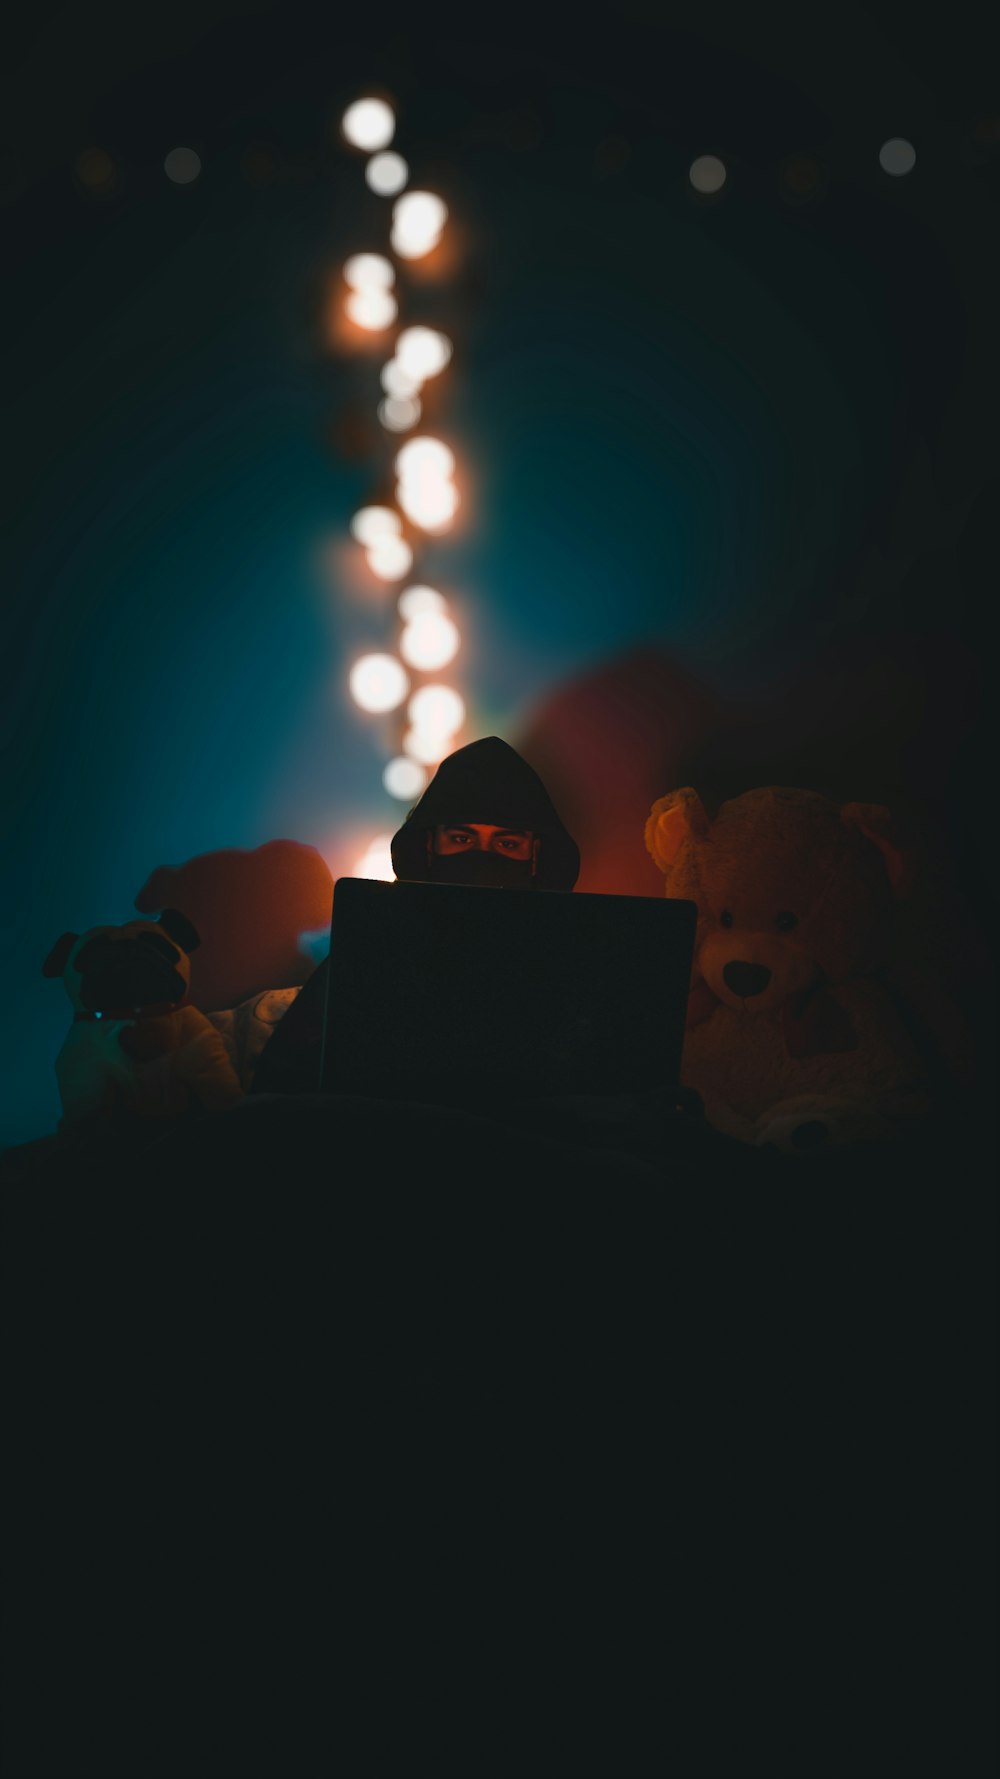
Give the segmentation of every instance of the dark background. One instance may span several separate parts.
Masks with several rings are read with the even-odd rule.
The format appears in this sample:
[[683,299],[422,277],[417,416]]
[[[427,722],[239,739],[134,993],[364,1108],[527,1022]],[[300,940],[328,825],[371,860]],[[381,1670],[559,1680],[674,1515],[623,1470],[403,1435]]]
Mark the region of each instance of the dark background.
[[[359,575],[348,519],[385,481],[394,447],[374,421],[378,356],[331,351],[323,313],[347,253],[386,246],[389,212],[336,132],[344,106],[373,87],[392,96],[412,183],[441,191],[451,209],[449,257],[437,273],[402,271],[403,319],[441,325],[456,354],[428,400],[427,423],[455,446],[465,493],[460,524],[417,563],[454,598],[465,640],[456,675],[470,708],[466,739],[492,731],[526,747],[602,867],[580,886],[658,892],[641,840],[648,799],[686,781],[715,796],[777,781],[890,804],[905,826],[951,860],[973,912],[986,913],[992,609],[997,584],[999,47],[985,8],[884,6],[565,9],[334,9],[292,4],[175,4],[169,7],[39,6],[7,32],[3,176],[7,698],[5,1142],[51,1130],[57,1111],[52,1065],[66,1026],[65,996],[39,969],[59,931],[128,918],[136,891],[157,865],[286,836],[317,845],[336,874],[405,813],[380,787],[393,735],[348,702],[348,658],[391,637],[391,596]],[[700,153],[720,153],[730,174],[718,201],[697,200],[686,171]],[[178,144],[196,149],[203,169],[194,185],[172,185],[163,158]],[[893,135],[915,144],[914,172],[890,179],[877,151]],[[106,181],[87,185],[80,157],[97,148],[111,159]],[[796,155],[816,162],[812,188],[793,190]],[[612,868],[600,848],[620,813]]]

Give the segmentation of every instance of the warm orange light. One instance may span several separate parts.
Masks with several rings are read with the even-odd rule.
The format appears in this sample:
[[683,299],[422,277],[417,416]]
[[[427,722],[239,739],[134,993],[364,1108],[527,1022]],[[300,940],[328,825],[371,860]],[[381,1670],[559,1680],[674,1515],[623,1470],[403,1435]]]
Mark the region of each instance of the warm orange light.
[[392,863],[391,852],[391,835],[381,834],[371,841],[367,850],[355,863],[352,876],[382,881],[395,881],[395,874]]

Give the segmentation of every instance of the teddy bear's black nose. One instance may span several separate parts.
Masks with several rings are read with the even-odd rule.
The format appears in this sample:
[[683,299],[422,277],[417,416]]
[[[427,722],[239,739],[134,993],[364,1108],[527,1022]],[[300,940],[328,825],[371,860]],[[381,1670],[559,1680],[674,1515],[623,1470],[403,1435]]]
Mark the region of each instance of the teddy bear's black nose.
[[742,998],[756,996],[766,989],[771,979],[771,971],[763,965],[741,961],[731,961],[724,966],[723,977],[728,988],[736,995]]

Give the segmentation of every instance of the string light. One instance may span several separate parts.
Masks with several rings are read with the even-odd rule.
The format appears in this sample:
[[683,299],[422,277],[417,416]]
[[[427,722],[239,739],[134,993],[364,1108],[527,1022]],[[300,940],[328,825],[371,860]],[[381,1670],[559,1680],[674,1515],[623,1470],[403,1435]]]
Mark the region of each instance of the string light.
[[361,657],[351,669],[349,679],[351,695],[362,710],[371,713],[387,712],[399,707],[407,696],[410,684],[409,678],[401,663],[392,656],[382,653],[373,653]]
[[421,687],[409,700],[407,713],[414,732],[447,740],[460,729],[465,719],[465,704],[460,694],[452,687],[441,683]]
[[395,271],[390,261],[382,255],[366,252],[351,256],[345,263],[343,270],[345,282],[358,291],[391,289],[395,282]]
[[392,196],[404,189],[409,175],[408,165],[402,156],[392,151],[385,151],[375,154],[369,161],[365,170],[365,179],[370,189],[382,196]]
[[445,613],[438,610],[421,611],[407,623],[400,639],[400,654],[409,666],[422,671],[437,671],[450,663],[458,652],[461,641],[457,627]]
[[407,192],[395,202],[393,209],[391,244],[398,257],[413,259],[422,257],[437,245],[447,219],[447,207],[442,199],[435,194],[425,191]]
[[904,176],[913,170],[916,159],[916,153],[912,143],[902,138],[892,138],[883,143],[879,152],[879,161],[882,168],[889,175],[895,177]]
[[354,538],[364,546],[369,547],[375,543],[378,538],[388,535],[399,535],[401,531],[401,523],[398,515],[393,509],[379,506],[371,506],[360,509],[351,520],[351,531]]
[[[437,674],[456,658],[461,645],[459,629],[441,593],[420,581],[404,587],[398,598],[398,655],[376,651],[361,656],[350,669],[349,682],[353,701],[365,712],[387,713],[407,708],[399,721],[397,752],[383,767],[382,784],[387,794],[402,801],[418,797],[426,786],[428,774],[452,748],[466,718],[465,700],[454,687],[438,682],[411,689],[410,674]],[[350,527],[372,573],[383,581],[405,581],[414,564],[413,531],[404,534],[403,518],[420,533],[439,533],[451,524],[459,504],[454,453],[441,439],[420,436],[409,439],[395,454],[395,505],[367,505],[355,512]],[[403,156],[387,148],[396,131],[392,106],[374,97],[358,100],[343,113],[342,130],[346,141],[368,153],[365,182],[376,195],[392,198],[389,248],[398,261],[414,261],[431,252],[440,240],[448,219],[448,205],[434,192],[405,190],[410,171]],[[422,324],[401,328],[392,354],[379,370],[378,419],[387,432],[406,432],[419,425],[423,385],[442,373],[453,357],[453,342],[438,329]],[[343,264],[345,316],[370,333],[384,330],[396,321],[399,311],[396,268],[385,254],[367,251],[354,254]],[[379,835],[355,866],[357,875],[392,878],[388,835]]]
[[689,179],[693,189],[704,195],[712,195],[721,190],[726,180],[727,174],[725,165],[719,157],[712,155],[703,155],[695,159],[689,170]]
[[402,538],[389,535],[384,535],[377,538],[367,552],[367,561],[374,574],[381,580],[392,581],[404,578],[412,568],[413,554],[410,545]]
[[399,597],[397,607],[400,615],[409,622],[427,611],[442,611],[446,609],[446,601],[440,593],[426,585],[414,585],[404,590]]
[[380,382],[387,395],[397,399],[407,399],[417,394],[420,387],[420,380],[407,374],[397,359],[393,358],[384,365],[380,373]]
[[421,403],[417,398],[410,396],[405,397],[389,397],[378,405],[378,417],[384,427],[389,431],[400,432],[408,430],[419,422],[421,415]]
[[428,781],[428,775],[425,767],[416,760],[405,756],[398,756],[389,761],[383,772],[383,784],[388,793],[395,798],[406,801],[419,796],[425,788]]
[[436,767],[446,754],[449,739],[436,734],[410,729],[403,735],[402,747],[405,754],[415,761],[429,767]]
[[396,342],[395,359],[403,374],[411,378],[416,386],[441,372],[450,360],[452,353],[451,343],[444,334],[424,326],[413,326],[402,330]]
[[343,114],[341,127],[346,140],[353,146],[369,152],[384,149],[392,140],[395,130],[395,118],[391,107],[382,99],[367,97],[352,103]]
[[345,311],[349,318],[359,326],[370,331],[382,331],[396,319],[398,308],[396,300],[390,292],[377,289],[370,289],[362,291],[352,291],[345,301]]
[[411,521],[425,531],[433,533],[448,529],[459,503],[459,496],[451,480],[455,464],[453,453],[441,440],[421,436],[410,441],[397,454],[395,465],[398,479],[396,497],[401,509]]

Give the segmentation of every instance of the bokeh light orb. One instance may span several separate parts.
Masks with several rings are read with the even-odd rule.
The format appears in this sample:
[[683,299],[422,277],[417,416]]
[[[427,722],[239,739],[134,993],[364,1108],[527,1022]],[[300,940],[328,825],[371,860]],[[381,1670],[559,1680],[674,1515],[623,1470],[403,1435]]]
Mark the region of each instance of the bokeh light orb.
[[418,191],[404,194],[394,204],[391,241],[394,251],[402,258],[419,258],[432,249],[438,242],[447,217],[447,207],[441,198],[430,192]]
[[403,373],[415,379],[418,384],[438,374],[448,363],[452,355],[452,344],[444,334],[425,326],[412,326],[402,330],[396,341],[395,358]]
[[440,612],[446,610],[446,601],[439,592],[426,585],[418,584],[405,589],[400,595],[397,604],[397,608],[401,616],[408,622],[427,612]]
[[383,772],[382,781],[385,789],[392,797],[405,801],[419,796],[425,788],[428,781],[428,774],[424,765],[412,758],[401,755],[389,761]]
[[882,168],[889,175],[896,177],[907,175],[913,169],[916,159],[915,149],[908,140],[901,138],[892,138],[883,143],[879,151],[879,161]]
[[350,670],[349,681],[350,692],[355,702],[362,710],[372,713],[388,712],[399,707],[408,694],[410,682],[404,667],[394,656],[382,653],[373,653],[360,657]]
[[377,538],[367,552],[367,561],[373,573],[380,579],[386,581],[400,580],[409,573],[413,562],[413,554],[410,545],[401,537],[384,535]]
[[388,396],[398,399],[406,399],[417,394],[420,387],[420,380],[408,375],[395,357],[384,365],[380,373],[380,381],[383,389]]
[[444,480],[454,474],[455,458],[448,446],[438,439],[425,436],[410,441],[400,449],[396,456],[394,465],[397,476],[403,481],[415,480],[420,476],[428,474]]
[[368,162],[365,169],[365,179],[370,189],[380,196],[392,196],[402,191],[408,179],[409,171],[407,163],[401,155],[392,151],[376,153]]
[[401,744],[404,754],[417,762],[428,767],[435,767],[449,750],[450,737],[411,728],[405,733]]
[[460,729],[465,719],[466,711],[464,701],[459,693],[451,686],[434,684],[420,688],[409,701],[407,712],[413,730],[420,734],[440,739],[450,737]]
[[350,319],[367,331],[382,331],[395,320],[398,310],[396,299],[390,292],[379,289],[370,288],[360,291],[352,290],[345,303],[345,310]]
[[430,533],[439,533],[450,527],[459,504],[459,493],[450,481],[427,476],[413,481],[401,482],[397,491],[397,497],[404,512],[413,524]]
[[391,289],[395,280],[395,271],[390,261],[382,255],[368,252],[352,255],[345,263],[343,270],[344,280],[357,291]]
[[391,141],[395,130],[395,118],[391,107],[383,100],[367,96],[352,103],[343,114],[341,126],[344,137],[353,146],[371,153],[386,148]]
[[378,539],[387,536],[398,536],[401,531],[401,522],[398,514],[391,508],[373,505],[359,509],[352,519],[350,527],[353,537],[366,548],[374,545]]
[[415,396],[388,397],[379,404],[378,415],[381,424],[389,431],[400,432],[408,430],[419,422],[421,415],[421,403]]
[[197,153],[188,147],[178,146],[167,154],[164,161],[164,169],[168,178],[174,183],[184,185],[192,183],[199,178],[202,168],[202,163]]
[[352,874],[357,877],[380,881],[390,882],[395,881],[395,872],[392,864],[390,835],[379,835],[370,844],[366,852],[356,863]]
[[705,155],[695,158],[689,170],[689,180],[694,190],[704,195],[713,195],[722,189],[727,177],[726,168],[722,160],[715,155]]
[[460,646],[460,637],[457,627],[447,614],[439,610],[421,611],[407,623],[400,640],[400,653],[407,664],[420,671],[436,671],[448,665],[454,658]]

